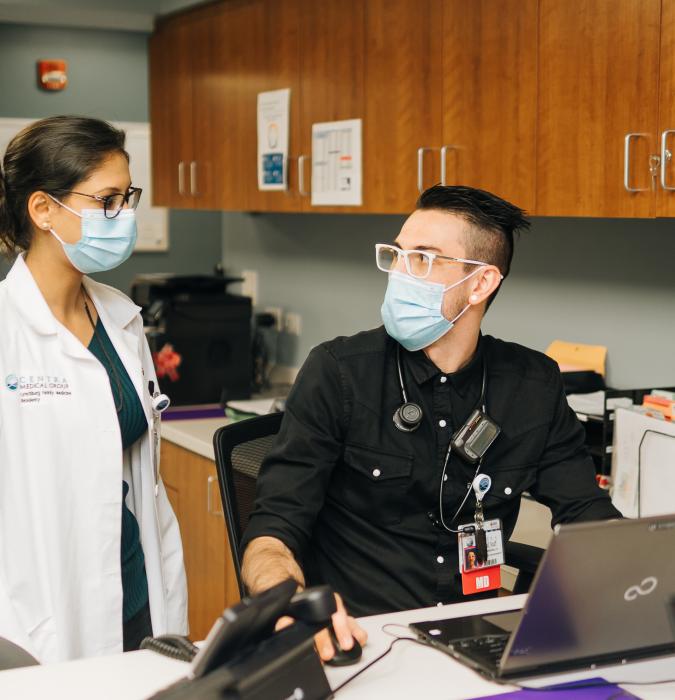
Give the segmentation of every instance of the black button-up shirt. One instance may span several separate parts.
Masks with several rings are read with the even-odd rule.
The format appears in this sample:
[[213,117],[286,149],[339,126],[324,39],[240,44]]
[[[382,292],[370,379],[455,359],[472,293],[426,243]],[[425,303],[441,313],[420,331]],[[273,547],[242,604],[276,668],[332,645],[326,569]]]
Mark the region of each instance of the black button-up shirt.
[[[396,343],[380,328],[320,344],[310,353],[287,400],[280,432],[260,471],[255,508],[244,537],[244,546],[257,536],[275,536],[289,547],[304,570],[308,584],[328,583],[341,594],[351,614],[365,615],[462,600],[456,536],[438,525],[439,493],[444,459],[451,435],[479,404],[484,362],[487,368],[487,413],[502,429],[485,457],[480,471],[492,476],[492,486],[484,499],[485,519],[502,518],[505,540],[511,536],[518,515],[521,494],[526,491],[552,509],[553,523],[620,517],[605,491],[596,486],[593,462],[585,446],[585,431],[566,402],[558,366],[543,354],[484,335],[471,362],[460,371],[446,376],[421,352],[400,351],[408,400],[421,406],[425,417],[417,431],[408,434],[397,429],[391,417],[403,401],[396,368]],[[455,520],[451,520],[469,489],[476,469],[451,454],[443,489],[443,515],[449,528],[473,521],[476,500],[472,492]]]

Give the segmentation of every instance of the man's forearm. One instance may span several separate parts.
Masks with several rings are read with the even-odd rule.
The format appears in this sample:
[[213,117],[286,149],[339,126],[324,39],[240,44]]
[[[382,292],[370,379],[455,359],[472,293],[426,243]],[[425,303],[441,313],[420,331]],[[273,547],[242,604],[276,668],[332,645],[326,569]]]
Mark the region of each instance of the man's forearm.
[[273,537],[259,537],[252,540],[245,550],[242,563],[242,576],[245,585],[249,592],[254,595],[270,588],[280,582],[289,578],[295,579],[302,588],[305,584],[303,573],[291,551],[283,542]]

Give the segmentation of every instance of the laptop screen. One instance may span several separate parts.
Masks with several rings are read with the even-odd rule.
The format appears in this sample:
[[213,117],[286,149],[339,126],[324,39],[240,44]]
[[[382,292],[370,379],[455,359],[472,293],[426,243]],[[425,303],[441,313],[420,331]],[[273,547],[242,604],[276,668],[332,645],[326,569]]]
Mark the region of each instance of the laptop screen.
[[669,618],[671,599],[675,591],[675,515],[641,519],[573,524],[558,529],[540,566],[524,609],[521,623],[510,639],[501,662],[502,673],[576,660],[620,658],[666,652],[669,646],[675,651],[675,640]]

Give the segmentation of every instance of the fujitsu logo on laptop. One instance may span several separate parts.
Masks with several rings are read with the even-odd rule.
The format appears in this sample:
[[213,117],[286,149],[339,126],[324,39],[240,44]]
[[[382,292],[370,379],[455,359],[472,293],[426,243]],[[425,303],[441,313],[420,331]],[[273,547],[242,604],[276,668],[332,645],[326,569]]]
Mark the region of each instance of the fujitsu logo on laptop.
[[648,577],[642,580],[641,585],[635,585],[628,588],[624,594],[624,599],[628,602],[634,601],[639,596],[646,596],[652,593],[656,588],[658,584],[658,580],[654,577]]

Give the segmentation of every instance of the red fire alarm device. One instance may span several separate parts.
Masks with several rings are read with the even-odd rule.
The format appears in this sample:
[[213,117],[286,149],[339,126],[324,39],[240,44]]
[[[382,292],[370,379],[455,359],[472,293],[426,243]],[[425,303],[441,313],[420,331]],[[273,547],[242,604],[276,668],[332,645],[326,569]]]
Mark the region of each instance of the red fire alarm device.
[[38,84],[43,90],[56,91],[63,90],[67,84],[67,62],[63,60],[40,60],[37,62],[38,72]]

